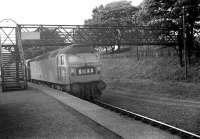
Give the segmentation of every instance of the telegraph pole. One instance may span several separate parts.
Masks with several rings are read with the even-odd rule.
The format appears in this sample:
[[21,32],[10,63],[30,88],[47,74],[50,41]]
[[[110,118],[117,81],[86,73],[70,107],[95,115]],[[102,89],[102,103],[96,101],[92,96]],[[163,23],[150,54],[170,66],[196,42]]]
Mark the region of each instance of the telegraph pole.
[[187,34],[186,30],[185,17],[185,8],[183,5],[183,38],[184,52],[184,59],[185,73],[185,80],[187,80],[188,76],[188,61],[187,46]]

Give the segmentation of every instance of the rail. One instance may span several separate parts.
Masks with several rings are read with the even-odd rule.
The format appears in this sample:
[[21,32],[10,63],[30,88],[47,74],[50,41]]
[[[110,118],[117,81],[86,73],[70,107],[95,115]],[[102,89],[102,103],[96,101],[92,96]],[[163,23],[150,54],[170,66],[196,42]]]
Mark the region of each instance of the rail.
[[183,139],[200,139],[200,136],[198,135],[187,131],[170,125],[157,120],[153,119],[150,118],[133,112],[126,110],[122,108],[117,107],[110,104],[104,103],[106,102],[101,102],[100,100],[96,100],[92,103],[94,103],[103,107],[119,113],[135,119],[138,120],[143,121],[141,122],[147,123],[153,126],[156,126],[164,130],[166,130],[173,134],[175,134],[179,136]]

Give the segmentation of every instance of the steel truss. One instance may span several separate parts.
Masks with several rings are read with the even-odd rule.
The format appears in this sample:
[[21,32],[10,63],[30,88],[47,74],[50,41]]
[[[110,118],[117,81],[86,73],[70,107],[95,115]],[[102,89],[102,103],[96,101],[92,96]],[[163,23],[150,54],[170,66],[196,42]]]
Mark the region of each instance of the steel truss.
[[[40,25],[22,24],[15,27],[0,27],[1,42],[0,44],[3,49],[1,49],[1,62],[2,82],[3,90],[7,90],[13,88],[27,88],[26,76],[25,61],[23,50],[33,47],[48,46],[65,46],[76,43],[77,44],[86,44],[94,46],[102,46],[125,45],[168,45],[175,46],[179,43],[181,35],[182,28],[167,28],[155,26],[97,26],[75,25]],[[21,34],[25,32],[40,32],[40,40],[22,40]],[[199,35],[200,30],[195,30],[197,35]]]
[[153,45],[175,45],[179,42],[177,40],[178,32],[178,28],[165,28],[161,27],[139,26],[97,26],[75,25],[34,25],[22,24],[24,25],[20,25],[21,29],[21,32],[25,32],[38,31],[42,32],[45,29],[47,29],[57,33],[65,40],[56,38],[58,39],[49,37],[47,38],[43,38],[42,37],[40,41],[35,41],[31,43],[29,41],[29,44],[34,45],[62,45],[78,43],[81,44],[88,44],[96,46],[109,45],[146,45],[144,44]]

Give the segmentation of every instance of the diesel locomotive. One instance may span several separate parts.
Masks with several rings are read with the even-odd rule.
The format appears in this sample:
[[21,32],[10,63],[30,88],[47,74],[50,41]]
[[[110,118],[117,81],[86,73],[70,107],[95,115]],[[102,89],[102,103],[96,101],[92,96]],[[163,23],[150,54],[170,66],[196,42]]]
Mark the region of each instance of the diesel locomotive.
[[52,51],[40,56],[36,57],[32,59],[28,62],[29,75],[30,81],[35,82],[44,83],[54,88],[62,90],[70,93],[76,96],[84,99],[91,100],[96,99],[100,97],[102,92],[106,87],[105,82],[101,78],[101,67],[100,58],[97,52],[94,48],[84,45],[74,44],[64,48]]

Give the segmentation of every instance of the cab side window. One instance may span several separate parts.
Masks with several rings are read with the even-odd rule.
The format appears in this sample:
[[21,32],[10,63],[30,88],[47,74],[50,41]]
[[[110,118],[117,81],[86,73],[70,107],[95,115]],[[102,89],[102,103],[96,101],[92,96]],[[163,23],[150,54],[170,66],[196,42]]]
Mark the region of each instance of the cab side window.
[[64,56],[63,54],[60,58],[60,64],[63,65],[64,65]]
[[65,81],[66,71],[65,72],[66,68],[64,67],[65,63],[65,55],[60,55],[58,56],[57,57],[57,79],[60,81]]

